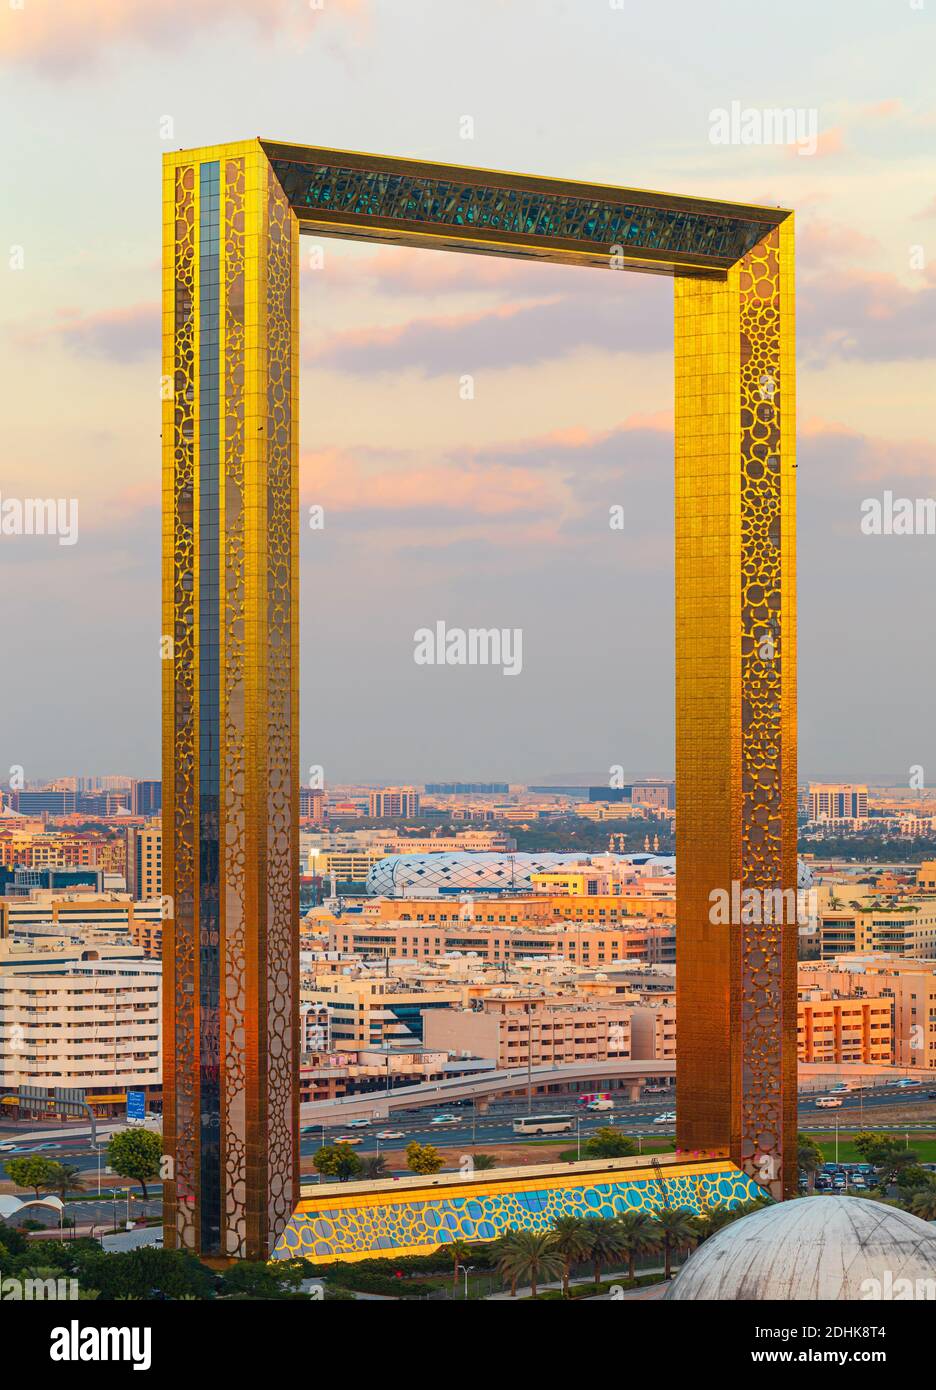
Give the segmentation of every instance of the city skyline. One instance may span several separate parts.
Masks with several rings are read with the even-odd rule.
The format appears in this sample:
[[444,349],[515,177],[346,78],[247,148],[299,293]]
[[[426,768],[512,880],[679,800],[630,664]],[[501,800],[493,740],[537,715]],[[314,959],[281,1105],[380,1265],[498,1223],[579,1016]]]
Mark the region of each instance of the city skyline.
[[[450,58],[448,83],[427,80],[417,114],[390,98],[402,71],[418,83],[411,38],[437,39],[443,22],[428,5],[334,4],[313,15],[297,5],[194,6],[171,70],[159,62],[176,11],[148,24],[139,6],[96,6],[79,27],[48,24],[39,1],[5,17],[0,42],[9,80],[3,101],[47,112],[2,158],[20,193],[10,242],[23,248],[23,271],[9,277],[0,356],[13,403],[1,496],[78,496],[78,543],[0,534],[0,577],[17,585],[19,624],[46,637],[6,673],[1,761],[40,776],[60,769],[71,753],[69,722],[55,718],[63,660],[69,663],[69,707],[93,765],[121,765],[141,774],[158,766],[158,249],[152,178],[162,152],[241,129],[303,129],[339,147],[396,149],[434,159],[572,175],[798,207],[799,226],[800,512],[801,765],[808,775],[895,781],[912,765],[936,766],[936,747],[917,691],[932,685],[936,669],[910,597],[926,589],[929,536],[863,535],[861,504],[885,493],[915,498],[936,469],[925,404],[933,358],[932,193],[924,166],[934,115],[924,76],[928,11],[881,17],[867,4],[850,11],[850,29],[800,3],[761,57],[756,83],[722,62],[721,41],[698,14],[685,17],[683,33],[712,60],[674,92],[653,82],[653,64],[633,72],[629,100],[645,114],[638,123],[620,121],[612,65],[635,43],[658,55],[667,29],[662,16],[596,10],[570,31],[553,4],[530,34],[509,5],[479,7],[503,32],[503,49],[483,55],[493,80],[480,98],[472,81],[485,26],[469,27]],[[322,530],[305,530],[301,547],[302,767],[321,764],[332,782],[501,776],[535,782],[566,766],[600,769],[632,760],[672,768],[672,402],[667,285],[652,277],[579,276],[559,268],[328,241],[321,266],[303,257],[301,503],[325,509]],[[523,629],[523,674],[511,681],[489,668],[424,668],[413,663],[413,633],[437,622]],[[713,144],[711,115],[737,102],[817,111],[817,149]],[[588,55],[588,149],[576,137],[585,92],[577,64],[547,109],[517,107],[507,64],[521,33],[548,72],[560,38]],[[259,32],[261,57],[284,76],[274,93],[238,80],[203,97],[199,55],[219,44],[229,76],[249,73]],[[843,702],[825,668],[847,648],[862,651],[862,677]],[[77,207],[65,244],[49,235],[53,199]],[[33,173],[53,159],[59,172],[55,193]],[[97,114],[76,125],[66,113],[93,101]],[[794,36],[806,23],[814,40],[805,59]],[[459,379],[475,376],[475,400],[459,399]],[[459,725],[459,768],[450,766],[452,723]],[[623,507],[621,530],[608,528],[610,507]],[[877,58],[871,74],[859,55],[871,43]],[[121,164],[120,197],[105,170]]]

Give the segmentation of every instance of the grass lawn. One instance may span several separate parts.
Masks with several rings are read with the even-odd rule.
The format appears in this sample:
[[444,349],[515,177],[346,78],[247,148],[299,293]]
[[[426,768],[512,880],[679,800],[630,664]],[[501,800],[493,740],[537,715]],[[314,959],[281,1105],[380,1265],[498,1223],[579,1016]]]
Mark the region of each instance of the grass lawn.
[[[675,1148],[671,1137],[649,1138],[644,1137],[641,1141],[639,1152],[635,1152],[634,1158],[656,1153],[673,1153]],[[563,1150],[559,1155],[561,1161],[573,1161],[577,1159],[577,1147]],[[582,1161],[586,1161],[589,1157],[586,1151],[586,1144],[583,1138],[582,1149]]]
[[[936,1135],[921,1136],[913,1131],[903,1131],[896,1129],[887,1132],[904,1144],[909,1133],[909,1148],[916,1153],[921,1162],[936,1162]],[[861,1131],[857,1130],[838,1134],[838,1162],[860,1162],[865,1161],[852,1142],[853,1134]],[[823,1153],[824,1161],[831,1162],[836,1161],[836,1147],[834,1134],[830,1135],[828,1131],[817,1132],[806,1130],[805,1133],[816,1142]]]

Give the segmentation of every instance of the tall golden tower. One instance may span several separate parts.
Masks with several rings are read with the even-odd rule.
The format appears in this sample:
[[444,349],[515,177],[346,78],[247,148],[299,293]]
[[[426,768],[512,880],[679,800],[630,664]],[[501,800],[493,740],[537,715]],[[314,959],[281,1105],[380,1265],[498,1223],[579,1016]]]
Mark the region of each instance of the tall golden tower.
[[298,1196],[298,818],[297,405],[298,401],[297,222],[260,146],[255,141],[170,155],[164,163],[163,652],[163,772],[164,880],[169,913],[164,932],[164,1143],[173,1168],[164,1196],[166,1244],[217,1257],[265,1257],[291,1214]]
[[[675,281],[677,919],[677,1147],[726,1154],[779,1197],[795,1195],[797,1179],[796,974],[796,670],[794,286],[793,219],[790,214],[737,260],[721,281],[680,278]],[[727,893],[735,909],[726,922],[714,909],[713,894]]]

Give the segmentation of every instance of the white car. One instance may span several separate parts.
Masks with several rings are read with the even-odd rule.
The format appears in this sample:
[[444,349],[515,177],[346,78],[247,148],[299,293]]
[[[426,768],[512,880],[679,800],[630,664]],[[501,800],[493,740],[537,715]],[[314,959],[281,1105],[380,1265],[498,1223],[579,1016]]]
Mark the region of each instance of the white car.
[[359,1118],[349,1122],[349,1128],[353,1129],[358,1128],[369,1127],[371,1121],[367,1118]]
[[442,1115],[434,1116],[429,1123],[433,1126],[458,1123],[456,1116],[449,1114],[444,1114]]
[[380,1140],[394,1140],[404,1138],[404,1131],[384,1130],[377,1133],[375,1137]]
[[653,1123],[657,1125],[663,1124],[667,1124],[675,1122],[676,1118],[675,1112],[666,1112],[654,1118]]

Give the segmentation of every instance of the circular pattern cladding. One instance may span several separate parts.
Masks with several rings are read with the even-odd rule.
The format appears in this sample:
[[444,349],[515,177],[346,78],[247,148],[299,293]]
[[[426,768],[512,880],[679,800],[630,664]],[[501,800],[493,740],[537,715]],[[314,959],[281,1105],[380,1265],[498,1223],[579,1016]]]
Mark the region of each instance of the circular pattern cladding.
[[498,1191],[409,1202],[389,1201],[384,1205],[363,1202],[357,1207],[315,1208],[312,1201],[294,1215],[276,1246],[274,1258],[286,1259],[301,1256],[318,1259],[424,1248],[427,1252],[458,1240],[487,1242],[515,1229],[545,1230],[564,1216],[615,1217],[634,1209],[654,1214],[665,1205],[699,1211],[712,1204],[734,1206],[763,1194],[763,1190],[743,1173],[726,1166],[679,1176],[582,1184],[571,1178],[568,1183],[550,1186],[518,1186]]

